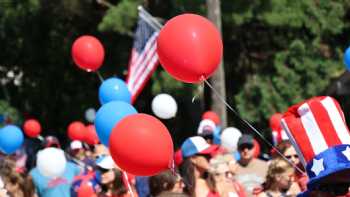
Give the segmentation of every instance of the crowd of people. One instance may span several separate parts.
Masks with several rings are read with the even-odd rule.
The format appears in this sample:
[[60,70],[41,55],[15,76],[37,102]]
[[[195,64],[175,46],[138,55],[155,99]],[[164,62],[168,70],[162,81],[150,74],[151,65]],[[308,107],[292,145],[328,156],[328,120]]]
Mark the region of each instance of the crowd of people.
[[[230,129],[233,133],[230,146],[225,145],[225,131],[219,131],[213,121],[201,122],[196,136],[188,137],[174,155],[174,164],[172,168],[150,177],[135,176],[124,171],[118,167],[111,157],[107,148],[103,144],[89,145],[79,141],[72,141],[66,150],[63,157],[67,160],[63,173],[54,178],[46,176],[40,171],[38,162],[40,154],[39,150],[52,148],[62,151],[62,145],[56,137],[49,136],[42,140],[38,147],[32,138],[26,142],[22,149],[11,155],[1,155],[0,166],[0,197],[103,197],[250,197],[291,197],[295,196],[308,197],[328,197],[348,195],[350,183],[350,135],[338,103],[330,97],[317,97],[290,108],[281,121],[285,128],[289,133],[289,139],[280,140],[270,151],[269,157],[261,157],[258,153],[259,145],[251,134],[242,134],[236,129]],[[310,118],[310,110],[318,110],[323,119]],[[333,110],[331,115],[326,110]],[[333,139],[323,138],[327,135]]]
[[277,154],[269,161],[262,160],[256,157],[253,136],[244,134],[240,137],[237,143],[237,151],[232,153],[219,144],[213,144],[213,130],[206,131],[197,136],[191,137],[185,140],[180,148],[176,153],[175,161],[177,165],[175,169],[166,171],[151,177],[136,177],[130,174],[125,174],[114,162],[104,145],[100,144],[91,146],[79,141],[72,141],[65,151],[67,160],[65,171],[61,177],[53,179],[43,176],[36,167],[35,151],[51,147],[60,149],[62,146],[57,138],[53,136],[47,136],[36,150],[32,141],[25,143],[24,147],[11,156],[2,155],[0,171],[0,185],[1,189],[0,196],[26,197],[81,196],[79,193],[85,183],[92,189],[91,195],[106,197],[137,196],[143,197],[158,196],[224,196],[231,197],[236,196],[240,197],[259,196],[296,196],[305,186],[305,181],[299,181],[306,177],[297,173],[291,164],[298,165],[298,157],[295,151],[288,141],[280,142],[279,148],[286,158],[290,159],[290,163],[286,161]]

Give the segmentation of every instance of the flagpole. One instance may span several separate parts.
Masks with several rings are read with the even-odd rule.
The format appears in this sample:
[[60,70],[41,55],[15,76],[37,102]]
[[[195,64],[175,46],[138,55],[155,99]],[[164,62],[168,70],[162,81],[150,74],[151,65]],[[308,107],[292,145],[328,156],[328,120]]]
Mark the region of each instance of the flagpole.
[[147,12],[148,11],[144,9],[143,6],[139,5],[138,8],[138,9],[140,13],[140,17],[141,17],[150,25],[156,30],[159,31],[163,26],[159,21],[154,18],[151,14]]

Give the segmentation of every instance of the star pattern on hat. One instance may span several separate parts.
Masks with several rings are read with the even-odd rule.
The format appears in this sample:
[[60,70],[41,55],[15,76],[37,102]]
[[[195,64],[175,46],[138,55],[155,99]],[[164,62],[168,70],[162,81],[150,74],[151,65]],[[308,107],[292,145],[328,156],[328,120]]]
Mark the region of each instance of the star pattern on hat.
[[342,151],[342,153],[348,160],[349,162],[350,160],[350,148],[348,145],[344,151]]
[[323,162],[323,158],[322,158],[318,160],[317,159],[313,159],[313,164],[311,170],[311,171],[315,173],[316,176],[318,176],[320,172],[322,172],[324,169]]

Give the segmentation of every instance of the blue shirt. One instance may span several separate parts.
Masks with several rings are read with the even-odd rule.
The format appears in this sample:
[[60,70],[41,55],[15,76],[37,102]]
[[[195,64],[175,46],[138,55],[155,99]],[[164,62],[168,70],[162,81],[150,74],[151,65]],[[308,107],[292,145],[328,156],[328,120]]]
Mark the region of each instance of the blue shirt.
[[60,177],[56,179],[52,179],[44,176],[40,174],[38,169],[36,168],[35,168],[30,171],[30,175],[31,175],[39,197],[70,197],[70,190],[73,180],[74,182],[74,177],[80,174],[80,168],[76,165],[70,162],[67,162],[66,167],[64,174]]

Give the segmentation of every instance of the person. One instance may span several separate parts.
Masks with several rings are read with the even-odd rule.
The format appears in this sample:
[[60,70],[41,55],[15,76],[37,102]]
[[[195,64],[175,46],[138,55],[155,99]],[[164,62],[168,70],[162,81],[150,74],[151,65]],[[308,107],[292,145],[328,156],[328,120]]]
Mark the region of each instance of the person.
[[[295,171],[294,177],[294,181],[298,184],[300,189],[304,192],[307,188],[307,183],[308,179],[306,173],[305,174],[305,169],[301,163],[298,155],[295,149],[289,140],[284,140],[277,144],[277,149],[279,152],[283,154],[283,156],[297,168]],[[280,154],[276,153],[278,152],[276,150],[272,155],[273,158],[282,158]]]
[[246,195],[243,186],[234,179],[235,172],[237,168],[237,164],[235,159],[234,158],[231,154],[226,154],[222,155],[217,155],[210,160],[209,176],[208,180],[209,180],[210,189],[211,188],[220,196],[230,197],[232,196],[241,197],[245,197]]
[[[53,179],[42,175],[37,167],[33,168],[29,173],[31,178],[32,179],[39,197],[54,197],[58,196],[65,197],[70,197],[70,189],[75,177],[81,173],[81,169],[77,165],[73,163],[68,161],[66,164],[64,172],[60,177]],[[60,144],[57,138],[51,136],[46,138],[44,145],[45,148],[61,148]]]
[[[128,184],[124,182],[123,175],[122,170],[118,169],[110,155],[104,155],[99,157],[96,161],[96,165],[97,167],[96,171],[99,173],[102,190],[99,195],[99,197],[131,197],[131,195],[128,190],[127,186]],[[134,197],[138,197],[136,190],[131,184],[129,184],[132,190],[133,194]]]
[[[292,165],[282,158],[277,158],[272,160],[268,168],[267,177],[266,175],[266,180],[263,185],[263,192],[258,193],[256,196],[259,197],[295,197],[301,191],[297,184],[297,183],[294,182],[294,169]],[[298,189],[296,189],[292,187],[296,187]]]
[[191,196],[213,196],[212,192],[210,189],[206,180],[207,176],[207,172],[209,168],[209,162],[210,154],[214,152],[217,147],[216,146],[212,146],[206,142],[204,138],[199,136],[195,136],[186,139],[181,146],[183,160],[179,167],[180,173],[182,178],[185,185],[184,190],[185,193]]
[[288,110],[283,116],[281,122],[284,129],[287,133],[292,144],[297,151],[300,159],[306,170],[309,180],[307,184],[307,190],[299,195],[302,196],[333,197],[347,194],[349,192],[350,180],[350,134],[345,119],[344,114],[339,104],[334,98],[327,96],[321,96],[312,98],[292,106]]
[[214,122],[212,120],[208,119],[203,119],[205,120],[201,120],[197,130],[197,135],[202,137],[210,144],[214,143],[213,142],[213,134],[216,128],[216,126]]
[[267,162],[254,157],[254,140],[252,136],[247,134],[243,134],[238,141],[238,150],[240,155],[240,159],[238,162],[238,166],[236,172],[236,180],[243,185],[246,192],[248,196],[253,196],[253,189],[261,185],[265,180],[266,175],[268,166]]
[[15,161],[12,160],[8,158],[5,159],[1,161],[0,169],[0,173],[1,185],[0,183],[1,192],[0,197],[10,196],[23,197],[35,197],[36,195],[33,183],[30,178],[28,178],[25,174],[21,174],[15,170],[16,165]]
[[167,170],[165,171],[160,173],[154,176],[150,177],[149,182],[150,192],[152,196],[153,197],[166,196],[170,196],[180,194],[184,193],[183,192],[183,183],[181,178],[178,174],[174,174],[171,170]]
[[68,159],[73,163],[77,165],[81,168],[82,171],[91,171],[93,170],[94,160],[91,159],[91,157],[86,156],[86,152],[82,142],[77,140],[75,140],[70,143],[70,145],[69,150],[70,156]]

